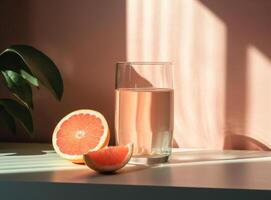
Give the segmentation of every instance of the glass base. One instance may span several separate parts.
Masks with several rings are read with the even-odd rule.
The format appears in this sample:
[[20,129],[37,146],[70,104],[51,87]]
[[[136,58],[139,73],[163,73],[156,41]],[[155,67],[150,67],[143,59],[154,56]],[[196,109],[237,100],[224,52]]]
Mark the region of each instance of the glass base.
[[143,156],[134,156],[130,159],[129,163],[132,164],[140,164],[145,165],[158,164],[168,162],[169,156],[170,155],[157,155],[153,156],[147,155],[146,156],[142,155]]

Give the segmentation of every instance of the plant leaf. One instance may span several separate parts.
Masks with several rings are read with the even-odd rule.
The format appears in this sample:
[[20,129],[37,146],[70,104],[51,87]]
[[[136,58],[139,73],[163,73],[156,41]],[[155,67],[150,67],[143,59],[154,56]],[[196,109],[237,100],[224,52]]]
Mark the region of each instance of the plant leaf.
[[47,56],[40,51],[30,46],[26,45],[14,45],[4,51],[0,56],[0,66],[7,66],[11,67],[11,63],[14,67],[18,66],[29,74],[37,77],[40,82],[53,93],[55,97],[59,100],[62,98],[63,92],[63,81],[61,77],[60,73],[57,68],[53,61]]
[[[33,85],[35,86],[38,85],[38,81],[37,78],[34,77],[32,73],[28,67],[24,62],[20,56],[15,53],[9,52],[10,53],[5,53],[5,51],[0,54],[0,70],[2,71],[6,70],[10,70],[14,71],[18,73],[29,82]],[[29,77],[31,78],[28,78]]]
[[0,106],[1,106],[14,118],[18,120],[18,121],[29,134],[32,135],[33,131],[33,123],[31,113],[26,107],[16,101],[12,99],[0,99]]
[[28,82],[34,86],[37,87],[39,87],[38,79],[29,73],[22,69],[21,71],[20,69],[20,73],[22,77],[23,78]]
[[16,133],[16,126],[14,118],[3,108],[5,107],[0,106],[0,121],[1,127],[5,127],[6,129],[10,131],[14,134]]
[[7,71],[1,71],[4,78],[7,86],[12,93],[24,104],[29,108],[33,109],[32,92],[32,90],[29,84],[26,80],[21,77],[21,75],[15,72],[10,70],[5,70]]

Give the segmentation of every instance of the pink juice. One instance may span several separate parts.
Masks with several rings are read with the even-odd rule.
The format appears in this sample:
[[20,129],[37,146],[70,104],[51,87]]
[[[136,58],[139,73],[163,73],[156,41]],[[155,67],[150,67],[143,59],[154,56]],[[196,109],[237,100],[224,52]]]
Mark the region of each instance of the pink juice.
[[134,155],[142,156],[170,154],[173,128],[173,89],[145,88],[136,88],[128,89],[115,89],[116,106],[115,117],[116,138],[118,144],[126,144],[132,142],[134,145]]

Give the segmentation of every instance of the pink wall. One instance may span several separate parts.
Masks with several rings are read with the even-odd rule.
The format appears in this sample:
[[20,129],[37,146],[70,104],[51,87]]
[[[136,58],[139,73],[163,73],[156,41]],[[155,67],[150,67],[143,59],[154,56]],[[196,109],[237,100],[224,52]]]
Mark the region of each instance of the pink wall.
[[[142,61],[174,61],[175,91],[175,140],[179,146],[186,147],[253,149],[269,149],[271,145],[271,80],[271,0],[238,0],[234,1],[222,0],[118,0],[111,1],[101,0],[83,0],[76,2],[71,0],[45,1],[26,0],[22,2],[18,0],[1,0],[0,5],[1,17],[0,26],[0,49],[4,48],[13,43],[28,43],[42,50],[50,56],[59,66],[65,82],[65,93],[62,103],[56,102],[46,90],[36,91],[34,97],[36,108],[34,112],[36,136],[31,140],[42,141],[50,141],[53,128],[59,119],[65,114],[75,109],[82,108],[90,108],[101,111],[107,117],[112,132],[114,132],[114,63],[119,60]],[[24,141],[29,140],[21,131],[16,137],[4,133],[0,135],[0,140],[16,140]],[[1,96],[7,92],[1,87]]]
[[217,149],[227,148],[244,149],[269,149],[271,145],[271,59],[271,12],[271,2],[267,0],[256,1],[252,0],[239,0],[235,1],[221,0],[151,0],[147,1],[141,0],[127,0],[127,54],[128,60],[155,61],[170,61],[174,62],[175,108],[175,140],[180,147],[189,147]]
[[[63,100],[60,104],[43,88],[39,91],[34,91],[34,97],[35,107],[34,115],[36,136],[31,140],[40,141],[50,141],[53,128],[61,117],[75,109],[84,108],[88,108],[98,110],[105,115],[108,120],[111,130],[113,130],[114,110],[114,79],[115,63],[120,60],[125,60],[125,1],[121,0],[108,1],[106,0],[82,0],[78,1],[66,0],[56,0],[43,1],[27,0],[23,1],[17,0],[1,0],[0,5],[1,20],[0,23],[0,49],[3,49],[14,43],[26,43],[34,46],[40,49],[50,56],[56,63],[59,67],[64,79],[65,89]],[[15,140],[26,141],[30,139],[20,132],[16,137],[10,134],[0,133],[0,140]],[[3,91],[1,87],[1,96],[3,96]]]

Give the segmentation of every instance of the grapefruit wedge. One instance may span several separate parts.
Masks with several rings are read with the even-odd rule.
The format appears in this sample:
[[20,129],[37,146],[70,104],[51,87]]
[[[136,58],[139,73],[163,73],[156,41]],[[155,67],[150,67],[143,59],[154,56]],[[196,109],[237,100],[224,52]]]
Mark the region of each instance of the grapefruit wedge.
[[113,172],[125,166],[131,158],[133,150],[133,144],[130,144],[126,145],[118,146],[106,147],[104,148],[99,150],[90,152],[84,155],[84,160],[87,166],[92,169],[96,171],[104,173],[105,172]]
[[103,115],[96,111],[90,110],[84,109],[86,110],[78,110],[71,113],[66,116],[59,122],[54,130],[52,140],[53,146],[56,152],[62,157],[71,161],[75,163],[83,163],[83,155],[91,151],[95,151],[107,146],[109,142],[110,136],[108,125]]

